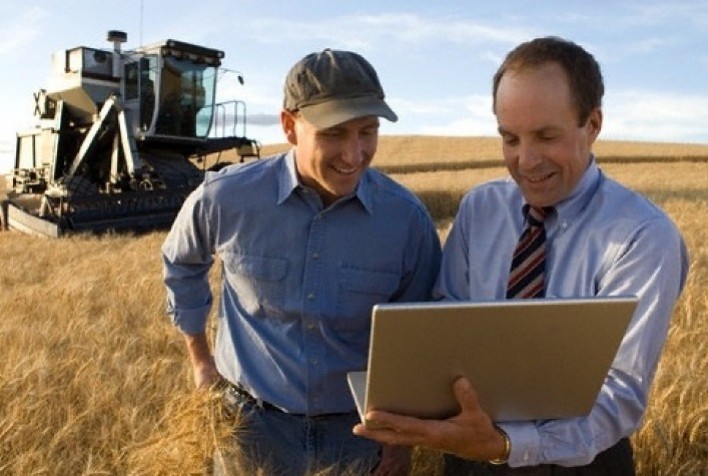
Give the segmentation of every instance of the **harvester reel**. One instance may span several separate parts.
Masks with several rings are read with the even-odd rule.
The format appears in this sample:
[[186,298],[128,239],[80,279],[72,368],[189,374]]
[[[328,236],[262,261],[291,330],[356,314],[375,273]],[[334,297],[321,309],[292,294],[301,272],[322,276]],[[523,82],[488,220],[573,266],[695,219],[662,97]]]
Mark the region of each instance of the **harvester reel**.
[[96,184],[89,180],[81,176],[74,176],[65,178],[60,182],[65,187],[67,196],[74,197],[79,197],[94,196],[99,194]]

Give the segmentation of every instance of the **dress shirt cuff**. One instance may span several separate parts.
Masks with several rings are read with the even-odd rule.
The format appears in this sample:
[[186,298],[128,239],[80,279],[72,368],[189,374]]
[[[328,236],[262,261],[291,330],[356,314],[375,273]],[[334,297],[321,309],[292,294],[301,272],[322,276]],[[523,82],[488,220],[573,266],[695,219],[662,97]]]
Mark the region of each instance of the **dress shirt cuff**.
[[508,460],[509,467],[534,466],[540,464],[540,444],[541,438],[539,433],[533,422],[504,422],[497,425],[506,432],[511,442],[511,450]]
[[202,307],[193,309],[176,309],[172,308],[168,310],[173,324],[184,334],[193,335],[205,332],[208,315],[211,305],[207,305]]

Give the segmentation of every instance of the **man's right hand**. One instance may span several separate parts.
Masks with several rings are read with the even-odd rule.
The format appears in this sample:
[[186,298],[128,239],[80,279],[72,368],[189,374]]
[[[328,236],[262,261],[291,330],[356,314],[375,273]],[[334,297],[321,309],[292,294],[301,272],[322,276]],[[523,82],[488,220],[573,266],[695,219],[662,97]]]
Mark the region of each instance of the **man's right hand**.
[[211,387],[219,381],[221,377],[217,370],[213,356],[211,353],[205,333],[190,335],[185,335],[188,352],[193,371],[193,375],[195,384],[198,389],[207,389]]
[[221,375],[219,374],[212,358],[210,364],[204,365],[193,366],[193,375],[195,384],[198,389],[208,389],[221,380]]

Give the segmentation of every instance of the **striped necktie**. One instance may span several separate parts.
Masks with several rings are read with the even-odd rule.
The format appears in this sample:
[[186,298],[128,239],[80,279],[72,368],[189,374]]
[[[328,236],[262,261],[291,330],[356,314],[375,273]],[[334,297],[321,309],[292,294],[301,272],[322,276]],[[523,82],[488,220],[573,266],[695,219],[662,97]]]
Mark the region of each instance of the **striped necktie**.
[[506,294],[507,299],[520,298],[539,298],[545,296],[544,280],[546,256],[546,236],[544,224],[544,220],[553,209],[552,207],[538,208],[525,205],[524,210],[526,216],[527,226],[521,235],[513,256]]

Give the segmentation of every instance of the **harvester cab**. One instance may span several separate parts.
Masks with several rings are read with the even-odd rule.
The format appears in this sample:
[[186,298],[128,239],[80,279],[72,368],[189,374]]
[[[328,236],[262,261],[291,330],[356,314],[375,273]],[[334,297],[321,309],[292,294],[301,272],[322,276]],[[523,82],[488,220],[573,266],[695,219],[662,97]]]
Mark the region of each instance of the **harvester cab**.
[[128,38],[122,31],[109,31],[108,37],[113,49],[79,47],[58,52],[53,56],[52,75],[46,88],[34,94],[37,127],[17,134],[15,166],[8,180],[8,198],[2,202],[2,219],[5,227],[25,232],[55,237],[75,231],[139,230],[169,227],[186,197],[203,179],[205,159],[232,149],[241,161],[260,157],[260,143],[246,136],[246,104],[236,100],[216,104],[216,91],[223,51],[171,39],[125,52],[120,47]]

